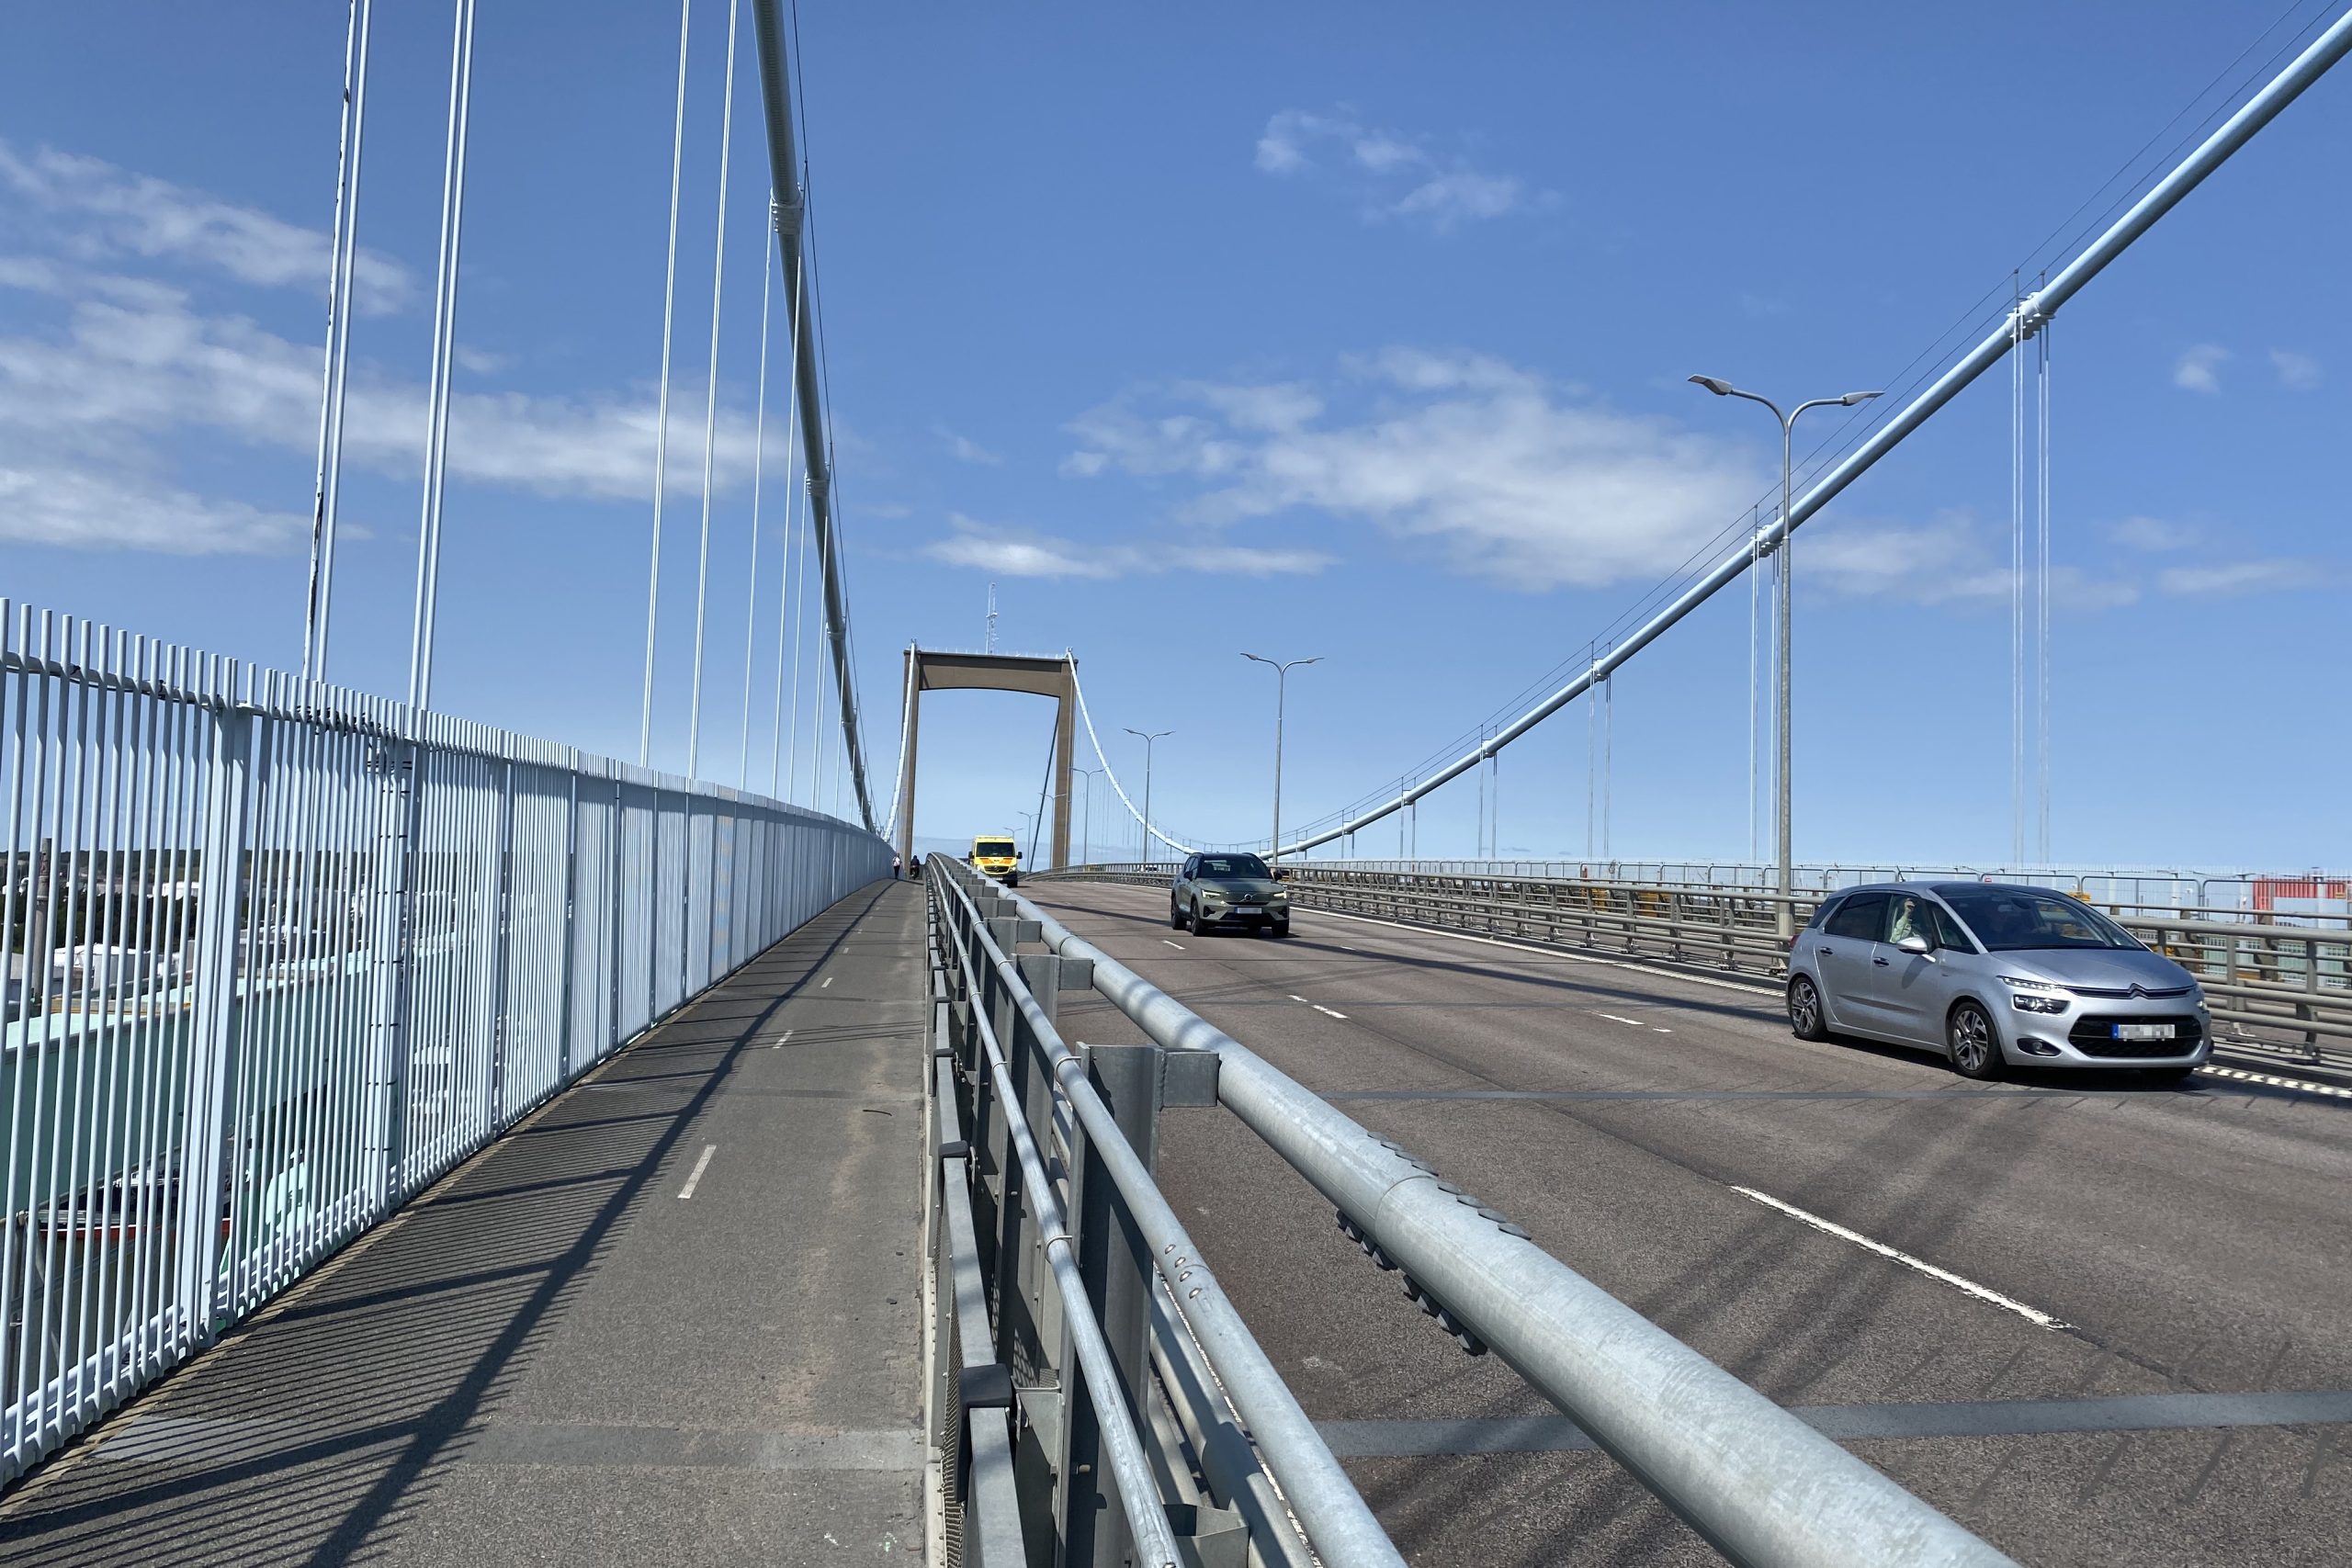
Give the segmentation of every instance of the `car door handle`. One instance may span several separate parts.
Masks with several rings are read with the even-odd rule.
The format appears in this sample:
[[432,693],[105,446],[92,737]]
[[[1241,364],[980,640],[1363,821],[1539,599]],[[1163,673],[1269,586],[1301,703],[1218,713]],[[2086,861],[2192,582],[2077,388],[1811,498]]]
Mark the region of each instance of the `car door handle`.
[[1820,946],[1816,948],[1817,954],[1825,956],[1834,955],[1834,950],[1828,946]]
[[1883,956],[1873,958],[1872,962],[1875,966],[1890,966],[1890,961]]

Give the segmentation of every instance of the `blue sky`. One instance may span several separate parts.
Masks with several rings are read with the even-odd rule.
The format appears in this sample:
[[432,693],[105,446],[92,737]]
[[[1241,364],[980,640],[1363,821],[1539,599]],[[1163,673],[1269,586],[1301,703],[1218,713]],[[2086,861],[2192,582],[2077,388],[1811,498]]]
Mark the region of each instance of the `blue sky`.
[[[1191,7],[810,6],[803,11],[807,126],[854,634],[878,797],[895,750],[899,647],[978,645],[993,580],[1003,648],[1076,654],[1114,764],[1139,784],[1138,728],[1159,729],[1157,815],[1203,840],[1265,832],[1272,679],[1238,652],[1324,658],[1292,682],[1285,819],[1309,820],[1412,771],[1565,663],[1770,487],[1777,456],[1768,415],[1684,384],[1698,370],[1793,399],[1883,384],[2105,206],[2102,186],[2151,141],[2166,148],[2324,6],[2306,4],[2244,61],[2277,12],[2200,6]],[[339,6],[40,8],[11,18],[0,77],[0,593],[244,658],[298,662],[344,28]],[[2339,779],[2352,757],[2330,702],[2347,665],[2342,458],[2352,355],[2341,289],[2352,77],[2325,79],[2061,315],[2053,348],[2053,845],[2062,863],[2305,865],[2352,862]],[[435,695],[453,711],[628,756],[636,751],[677,13],[662,6],[510,5],[481,13]],[[1797,536],[1798,852],[1805,859],[1998,861],[2009,846],[2008,376],[1989,376]],[[405,685],[449,32],[443,8],[380,6],[376,28],[334,673],[370,690]],[[1634,661],[1616,683],[1609,841],[1619,855],[1737,858],[1747,850],[1747,593],[1735,589]],[[720,383],[704,773],[734,782],[742,705],[765,169],[748,25],[742,31]],[[684,760],[725,9],[698,0],[690,88],[656,761]],[[1010,825],[1036,801],[1051,710],[1032,698],[933,698],[918,829],[940,840]],[[1507,855],[1585,852],[1589,723],[1577,710],[1505,754],[1498,838]],[[772,398],[754,640],[752,783],[766,781],[783,485],[781,399]],[[1468,779],[1420,808],[1422,852],[1468,852],[1477,807]]]

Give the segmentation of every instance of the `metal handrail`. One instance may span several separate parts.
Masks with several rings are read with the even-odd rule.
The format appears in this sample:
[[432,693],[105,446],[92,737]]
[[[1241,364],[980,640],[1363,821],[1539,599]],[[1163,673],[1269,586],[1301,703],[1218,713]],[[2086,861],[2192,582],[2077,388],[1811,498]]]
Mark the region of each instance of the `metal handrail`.
[[[942,856],[932,859],[974,945],[999,979],[1049,1072],[1054,1088],[1116,1189],[1174,1305],[1314,1549],[1327,1562],[1403,1568],[1403,1559],[1226,1293],[1087,1074],[1085,1060],[1070,1049],[983,917],[965,883],[994,888],[961,863]],[[985,1010],[974,1009],[973,1021],[989,1051],[999,1093],[1033,1195],[1049,1194],[1000,1039]],[[1069,1280],[1057,1253],[1056,1276],[1082,1359],[1102,1346],[1102,1333],[1070,1263]],[[1117,1382],[1088,1365],[1085,1380],[1106,1434],[1115,1426],[1131,1440],[1128,1414],[1115,1408]],[[1129,1512],[1156,1496],[1148,1472],[1114,1471],[1123,1503]],[[1055,1245],[1067,1246],[1067,1224],[1057,1204],[1050,1218],[1041,1212],[1036,1222]]]
[[1491,1348],[1732,1562],[1775,1568],[1839,1568],[1860,1562],[1985,1568],[2013,1561],[1540,1249],[1523,1230],[1351,1119],[1019,895],[1004,894],[1057,954],[1091,961],[1093,988],[1163,1047],[1216,1053],[1219,1100],[1332,1202],[1376,1260],[1399,1269],[1441,1321]]

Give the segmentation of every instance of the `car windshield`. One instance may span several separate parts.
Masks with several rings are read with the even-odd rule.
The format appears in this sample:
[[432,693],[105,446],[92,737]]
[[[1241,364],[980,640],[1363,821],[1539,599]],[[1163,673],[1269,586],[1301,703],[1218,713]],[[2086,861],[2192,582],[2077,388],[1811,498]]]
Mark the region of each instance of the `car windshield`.
[[2005,888],[1968,886],[1938,890],[1988,952],[2072,949],[2129,950],[2140,946],[2126,931],[2079,901],[2064,896]]
[[1204,855],[1200,861],[1196,876],[1208,878],[1268,878],[1269,873],[1263,861],[1253,854],[1227,854],[1224,855]]
[[974,854],[978,857],[1007,858],[1016,856],[1015,844],[1009,839],[1001,840],[984,840],[977,841],[974,847]]

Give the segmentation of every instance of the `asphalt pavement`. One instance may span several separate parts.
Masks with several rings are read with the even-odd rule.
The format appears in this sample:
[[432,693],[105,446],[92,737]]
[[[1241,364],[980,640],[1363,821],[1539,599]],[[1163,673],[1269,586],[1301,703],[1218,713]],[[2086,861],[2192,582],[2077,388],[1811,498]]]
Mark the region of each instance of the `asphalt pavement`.
[[[1292,939],[1175,932],[1157,889],[1043,882],[1022,891],[1288,1073],[1519,1222],[1550,1252],[2028,1564],[2343,1564],[2352,1560],[2352,1094],[2210,1074],[2165,1089],[2128,1073],[2019,1075],[1994,1086],[1959,1079],[1939,1057],[1863,1043],[1797,1042],[1762,984],[1300,911]],[[1169,1112],[1159,1177],[1225,1286],[1416,1565],[1714,1562],[1712,1551],[1498,1360],[1466,1357],[1337,1230],[1331,1208],[1231,1115],[1211,1110]],[[1135,1038],[1107,1004],[1067,997],[1061,1024],[1072,1039]]]
[[13,1568],[317,1568],[360,1562],[433,1568],[888,1563],[922,1553],[920,1293],[925,998],[921,890],[884,882],[843,899],[606,1063],[0,1500],[0,1561]]

